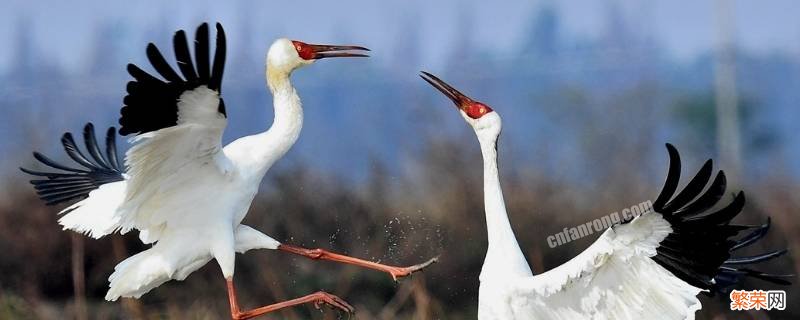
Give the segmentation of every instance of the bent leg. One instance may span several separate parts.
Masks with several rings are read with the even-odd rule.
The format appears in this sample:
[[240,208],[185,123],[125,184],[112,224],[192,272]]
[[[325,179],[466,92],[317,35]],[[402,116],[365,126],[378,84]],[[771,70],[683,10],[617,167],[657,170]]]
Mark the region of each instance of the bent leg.
[[334,295],[320,291],[298,298],[265,306],[250,310],[244,311],[240,310],[232,278],[226,278],[231,314],[231,318],[235,320],[240,320],[249,319],[285,308],[307,303],[311,302],[318,310],[323,303],[348,313],[354,313],[354,308],[344,300]]
[[411,266],[405,267],[399,267],[386,265],[327,251],[322,249],[310,249],[292,245],[280,244],[278,247],[279,250],[288,252],[316,260],[326,260],[349,264],[389,273],[395,281],[400,277],[404,277],[421,270],[429,265],[438,261],[438,257],[435,257],[425,262]]

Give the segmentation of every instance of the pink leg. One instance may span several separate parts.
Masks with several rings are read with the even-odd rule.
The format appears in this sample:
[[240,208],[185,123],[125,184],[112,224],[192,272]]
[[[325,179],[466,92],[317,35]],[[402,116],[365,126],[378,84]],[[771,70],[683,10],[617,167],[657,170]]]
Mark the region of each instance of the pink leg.
[[297,246],[282,244],[277,249],[284,251],[307,257],[311,259],[320,260],[326,260],[349,264],[376,270],[389,273],[395,281],[399,278],[404,277],[421,270],[429,265],[438,261],[438,257],[435,257],[423,263],[407,267],[399,267],[386,265],[331,252],[321,249],[309,249]]
[[320,291],[298,298],[265,306],[250,310],[244,311],[240,311],[232,278],[227,278],[226,280],[230,306],[231,316],[232,320],[240,320],[249,319],[275,311],[285,308],[307,303],[312,302],[316,308],[320,308],[321,304],[326,304],[330,306],[341,310],[347,313],[354,313],[354,308],[344,300],[334,295]]

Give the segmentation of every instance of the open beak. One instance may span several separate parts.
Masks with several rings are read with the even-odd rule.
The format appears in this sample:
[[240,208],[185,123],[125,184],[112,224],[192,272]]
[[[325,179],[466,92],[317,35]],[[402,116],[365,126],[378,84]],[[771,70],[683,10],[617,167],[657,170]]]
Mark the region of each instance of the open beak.
[[310,47],[313,53],[313,59],[318,59],[338,57],[369,57],[367,54],[350,52],[348,51],[370,51],[368,48],[357,46],[324,45],[319,45],[309,44],[308,46]]
[[422,71],[420,77],[427,82],[437,89],[453,101],[456,106],[460,109],[464,110],[467,105],[474,102],[474,101],[440,79],[432,74]]

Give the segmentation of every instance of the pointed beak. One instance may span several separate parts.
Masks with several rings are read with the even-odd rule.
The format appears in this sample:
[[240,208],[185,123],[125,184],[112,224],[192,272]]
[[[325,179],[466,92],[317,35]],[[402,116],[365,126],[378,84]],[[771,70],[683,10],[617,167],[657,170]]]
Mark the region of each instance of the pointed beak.
[[451,99],[456,106],[460,109],[465,110],[465,107],[474,101],[457,90],[434,75],[424,71],[422,71],[420,77],[441,92],[446,96]]
[[308,45],[313,53],[313,59],[318,59],[338,57],[369,57],[369,55],[361,53],[349,52],[352,51],[370,51],[369,49],[361,46],[353,46],[331,45],[318,45],[310,44]]

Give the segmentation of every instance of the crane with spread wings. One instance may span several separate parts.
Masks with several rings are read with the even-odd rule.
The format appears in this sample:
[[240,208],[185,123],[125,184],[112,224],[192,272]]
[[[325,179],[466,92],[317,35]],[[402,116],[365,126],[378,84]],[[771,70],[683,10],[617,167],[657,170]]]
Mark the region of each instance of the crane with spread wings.
[[289,78],[293,71],[325,58],[344,57],[365,57],[366,48],[358,46],[316,45],[282,38],[271,44],[266,57],[266,80],[273,97],[275,119],[270,128],[264,132],[240,138],[223,147],[222,134],[228,123],[227,110],[221,94],[226,50],[226,37],[221,25],[217,24],[216,49],[211,63],[208,24],[201,24],[197,30],[194,41],[194,60],[184,30],[176,31],[173,40],[176,61],[180,74],[173,69],[154,44],[147,45],[147,57],[161,79],[130,63],[127,69],[133,80],[129,82],[121,113],[119,134],[131,136],[132,147],[127,151],[123,165],[118,159],[115,142],[116,134],[114,127],[107,130],[105,153],[96,140],[93,124],[86,125],[83,134],[88,156],[81,151],[70,133],[64,134],[61,141],[67,154],[82,169],[63,165],[37,152],[33,156],[43,164],[58,171],[21,170],[43,178],[31,181],[43,201],[50,205],[80,200],[62,211],[60,221],[64,227],[97,238],[116,232],[138,230],[141,241],[154,246],[119,263],[109,278],[110,284],[106,299],[115,300],[121,297],[138,297],[169,280],[182,280],[214,258],[226,279],[232,318],[246,319],[282,308],[308,302],[327,304],[347,312],[352,312],[352,306],[338,297],[321,291],[296,299],[246,311],[240,310],[233,282],[235,253],[256,249],[275,249],[311,258],[351,264],[386,272],[396,279],[420,270],[436,260],[407,267],[389,266],[319,249],[309,249],[280,242],[248,226],[241,224],[267,170],[290,149],[297,139],[303,124],[303,112],[300,99]]
[[[483,158],[483,180],[485,212],[488,235],[488,247],[479,278],[478,317],[483,320],[492,319],[692,319],[702,305],[696,296],[701,292],[712,293],[727,290],[749,276],[777,284],[788,285],[787,275],[769,274],[750,269],[747,265],[774,259],[786,253],[785,249],[744,257],[732,257],[732,253],[754,243],[766,235],[770,223],[759,226],[738,225],[730,223],[742,210],[745,203],[744,192],[738,192],[731,202],[717,211],[710,210],[725,196],[726,183],[725,174],[720,170],[711,182],[712,164],[710,159],[676,196],[681,170],[679,154],[672,145],[667,144],[670,164],[664,188],[653,203],[653,211],[627,220],[604,231],[594,243],[568,262],[541,274],[534,275],[520,249],[507,214],[499,177],[497,161],[497,143],[502,127],[501,117],[491,107],[468,97],[432,74],[423,71],[422,78],[453,101],[463,119],[474,129],[479,141]],[[736,235],[747,230],[752,230],[741,238]]]

